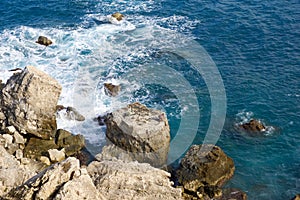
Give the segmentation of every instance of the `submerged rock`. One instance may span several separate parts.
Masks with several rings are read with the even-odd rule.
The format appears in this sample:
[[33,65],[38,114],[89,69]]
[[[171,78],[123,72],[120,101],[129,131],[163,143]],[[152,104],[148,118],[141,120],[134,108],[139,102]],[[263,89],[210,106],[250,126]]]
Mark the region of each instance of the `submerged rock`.
[[121,89],[121,86],[119,85],[114,85],[111,83],[104,83],[104,87],[106,95],[115,97],[116,96],[117,96]]
[[166,164],[170,142],[170,132],[169,125],[164,113],[158,110],[153,109],[149,109],[145,106],[136,102],[137,103],[130,104],[126,107],[115,111],[107,116],[106,123],[107,127],[106,134],[107,138],[122,151],[134,159],[140,162],[145,162],[158,167]]
[[36,43],[46,46],[48,46],[52,44],[52,41],[46,37],[44,36],[39,36],[38,41],[37,39]]
[[118,12],[114,13],[111,15],[111,16],[117,20],[117,21],[121,21],[123,19],[124,15]]
[[170,175],[168,172],[152,167],[148,164],[135,162],[126,163],[122,161],[118,160],[111,161],[93,162],[88,166],[87,170],[93,181],[96,186],[97,190],[107,199],[139,200],[142,199],[164,199],[169,200],[178,199],[182,199],[181,193],[181,189],[176,188],[172,187],[173,183],[169,181]]
[[21,133],[28,133],[44,139],[48,139],[54,136],[56,129],[56,114],[55,116],[57,102],[62,88],[57,81],[45,73],[31,66],[28,66],[20,73],[13,75],[8,81],[2,91],[2,109],[7,119],[7,126],[12,125]]
[[259,121],[255,119],[252,119],[247,123],[242,124],[238,127],[242,128],[247,131],[252,132],[258,132],[265,131],[266,127]]
[[[235,168],[234,165],[233,160],[229,157],[222,151],[220,147],[215,146],[211,145],[193,145],[189,150],[181,161],[179,169],[177,171],[178,182],[183,185],[184,189],[188,191],[197,192],[199,188],[204,187],[210,186],[215,186],[220,187],[228,180],[233,176]],[[203,149],[200,148],[203,146]]]

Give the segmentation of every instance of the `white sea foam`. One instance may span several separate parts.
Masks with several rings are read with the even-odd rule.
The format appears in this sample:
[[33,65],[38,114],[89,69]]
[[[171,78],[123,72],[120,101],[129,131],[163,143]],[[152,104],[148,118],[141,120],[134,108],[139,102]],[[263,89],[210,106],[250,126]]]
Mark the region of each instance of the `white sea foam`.
[[[106,15],[93,14],[85,15],[82,25],[75,29],[62,27],[41,29],[24,26],[17,27],[12,30],[5,30],[0,33],[0,79],[6,81],[12,74],[8,69],[21,68],[30,65],[35,66],[49,74],[60,82],[63,88],[59,101],[59,104],[66,106],[73,106],[82,114],[86,117],[86,122],[76,122],[68,120],[62,116],[58,118],[58,127],[72,131],[76,134],[79,133],[84,134],[90,143],[100,144],[104,142],[104,129],[92,120],[98,115],[102,115],[124,106],[130,102],[139,101],[145,101],[149,99],[149,94],[143,97],[134,97],[132,93],[144,86],[139,83],[133,83],[123,78],[121,80],[119,74],[125,72],[129,69],[135,67],[139,67],[143,65],[144,60],[150,59],[150,55],[162,47],[173,46],[174,41],[179,41],[184,43],[185,39],[189,40],[191,38],[182,38],[178,39],[177,31],[181,32],[179,25],[176,31],[176,23],[186,24],[185,28],[194,21],[189,21],[186,17],[174,16],[163,18],[152,18],[141,16],[127,16],[124,21],[116,24],[109,23]],[[110,82],[121,85],[122,90],[120,95],[112,98],[105,95],[103,87],[103,82]],[[46,36],[52,40],[53,44],[47,47],[34,43],[40,35]],[[164,110],[166,106],[175,106],[171,103],[166,101],[164,105],[152,104],[159,109]],[[88,28],[84,25],[90,21],[99,21]],[[185,106],[181,112],[185,112],[189,109]],[[164,23],[164,27],[158,25]]]

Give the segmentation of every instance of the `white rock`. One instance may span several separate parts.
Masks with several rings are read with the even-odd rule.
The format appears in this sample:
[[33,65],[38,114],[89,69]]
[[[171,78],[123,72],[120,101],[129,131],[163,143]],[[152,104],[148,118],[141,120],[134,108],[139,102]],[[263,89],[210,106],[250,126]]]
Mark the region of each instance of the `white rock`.
[[60,150],[60,151],[56,149],[49,149],[48,151],[50,159],[52,162],[59,162],[65,159],[65,154],[64,149]]
[[5,148],[9,147],[7,146],[11,144],[12,144],[13,140],[13,136],[8,134],[3,134],[3,138],[5,139]]
[[14,134],[16,131],[15,127],[13,126],[10,126],[6,127],[6,132],[10,134]]
[[39,160],[43,163],[49,166],[51,164],[49,158],[45,156],[41,156]]
[[15,154],[15,156],[19,161],[22,157],[23,159],[23,151],[20,149],[18,149]]
[[25,144],[26,142],[25,138],[20,134],[16,131],[14,133],[14,142],[18,144]]

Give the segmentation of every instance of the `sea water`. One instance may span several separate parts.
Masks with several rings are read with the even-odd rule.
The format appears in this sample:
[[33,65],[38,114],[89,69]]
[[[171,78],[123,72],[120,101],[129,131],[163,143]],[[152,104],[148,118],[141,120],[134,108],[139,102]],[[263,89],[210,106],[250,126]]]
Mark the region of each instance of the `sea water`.
[[[5,81],[13,74],[7,70],[32,65],[49,74],[60,82],[63,88],[58,104],[73,106],[87,118],[85,122],[69,121],[62,116],[58,117],[58,126],[71,131],[75,134],[83,134],[87,140],[89,150],[95,154],[100,152],[105,142],[105,127],[100,127],[93,119],[136,101],[166,112],[171,128],[171,161],[175,161],[192,144],[212,142],[221,147],[234,161],[236,168],[234,176],[225,186],[239,188],[246,192],[250,200],[289,199],[300,192],[300,104],[300,46],[300,5],[299,1],[215,1],[141,1],[110,1],[82,0],[42,1],[0,0],[0,79]],[[240,131],[235,127],[242,122],[247,122],[252,118],[256,118],[266,125],[267,129],[262,135],[254,137]],[[112,98],[105,95],[103,85],[106,81],[122,85],[121,93],[116,97]],[[109,23],[110,14],[118,11],[125,15],[124,21],[116,24]],[[45,47],[34,43],[40,35],[46,36],[53,41],[52,45]]]

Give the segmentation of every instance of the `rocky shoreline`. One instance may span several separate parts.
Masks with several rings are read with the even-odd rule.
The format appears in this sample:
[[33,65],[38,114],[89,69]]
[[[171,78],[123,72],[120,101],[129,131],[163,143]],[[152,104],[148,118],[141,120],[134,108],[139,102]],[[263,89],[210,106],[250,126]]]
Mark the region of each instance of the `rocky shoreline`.
[[[92,159],[85,148],[85,141],[83,135],[75,135],[65,130],[57,129],[56,122],[57,103],[61,90],[59,83],[48,75],[32,66],[28,66],[20,72],[16,72],[5,84],[0,83],[0,167],[0,199],[108,199],[243,199],[247,199],[246,193],[236,189],[222,189],[224,183],[232,177],[235,169],[233,160],[224,153],[220,147],[208,145],[193,145],[181,161],[179,168],[171,171],[176,180],[176,185],[171,180],[171,173],[162,169],[167,169],[166,165],[170,142],[170,131],[168,121],[164,113],[147,107],[139,103],[130,104],[126,107],[115,111],[104,118],[107,129],[106,135],[108,142],[101,152]],[[76,109],[69,109],[59,106],[59,108],[75,113]],[[79,115],[77,119],[84,120],[84,117]]]

